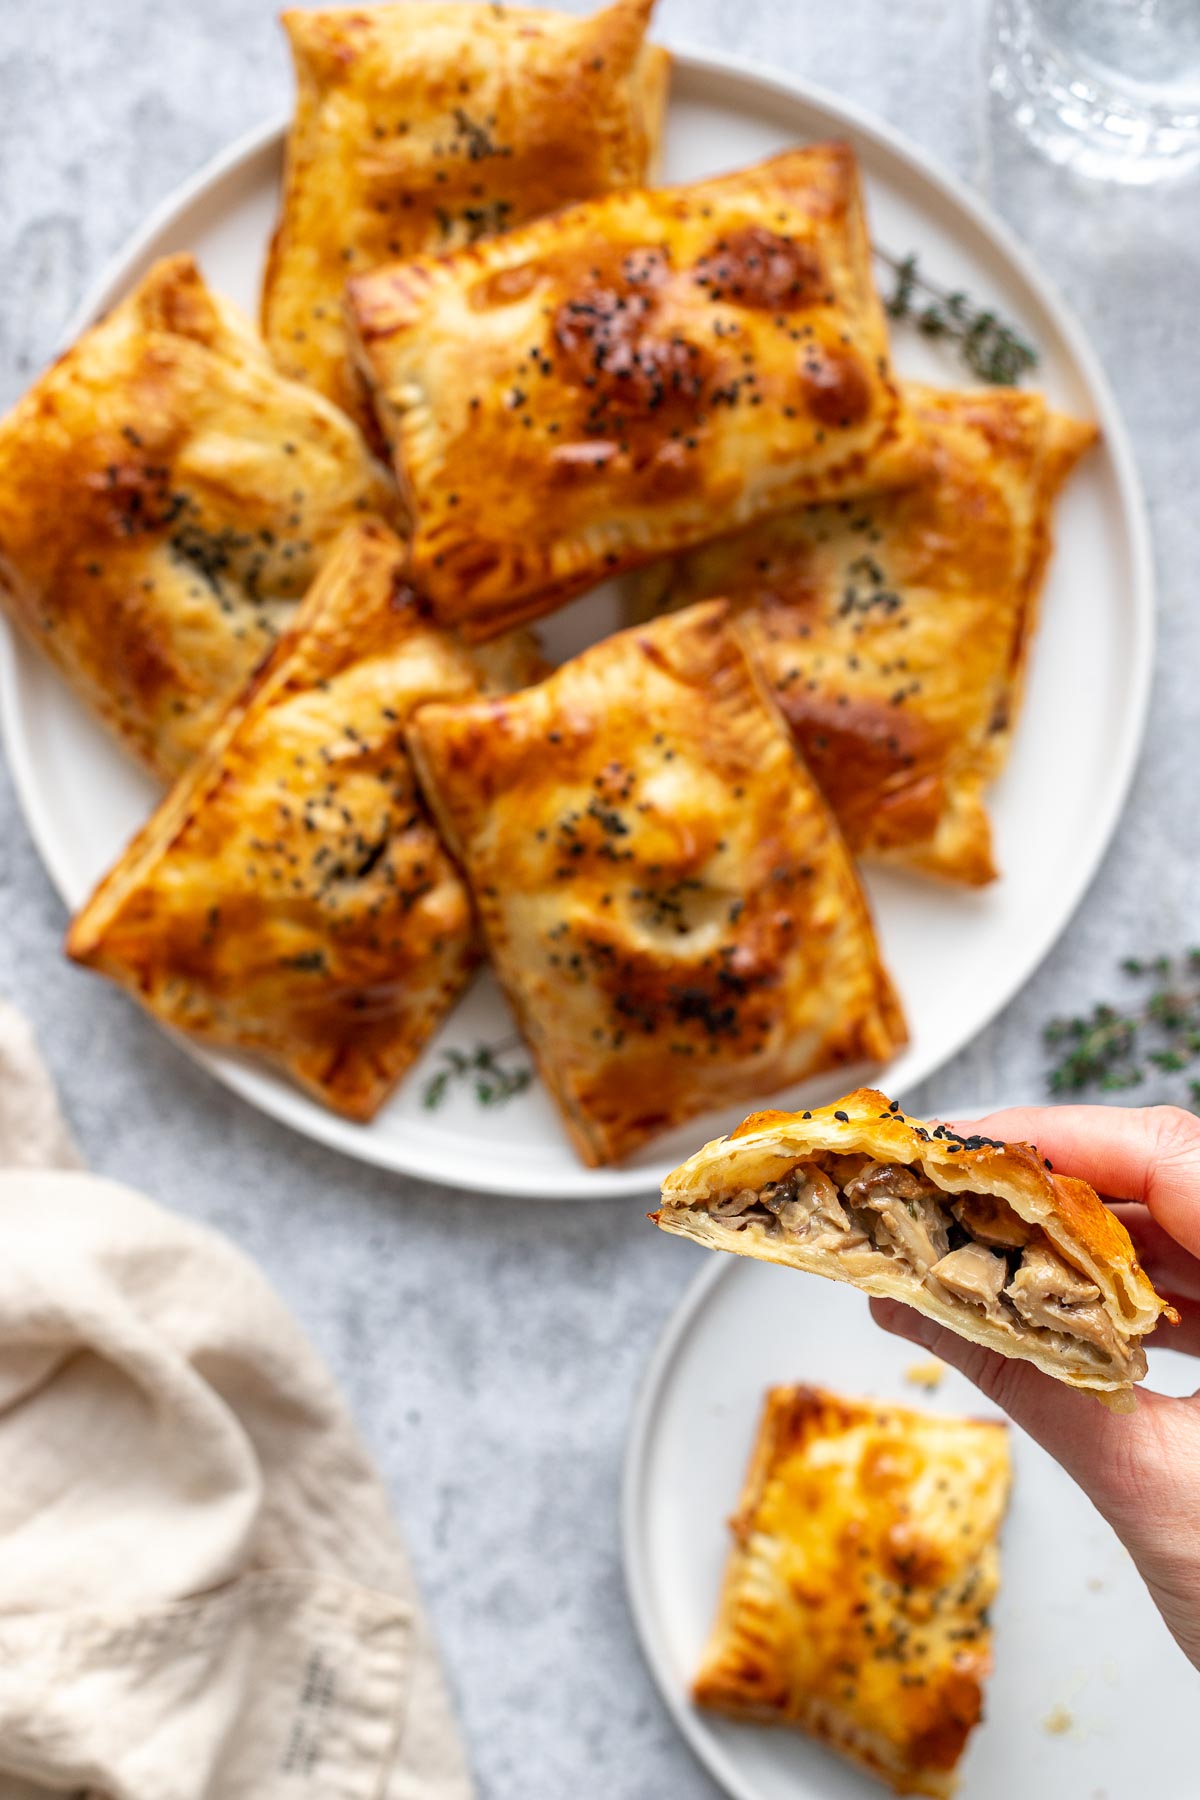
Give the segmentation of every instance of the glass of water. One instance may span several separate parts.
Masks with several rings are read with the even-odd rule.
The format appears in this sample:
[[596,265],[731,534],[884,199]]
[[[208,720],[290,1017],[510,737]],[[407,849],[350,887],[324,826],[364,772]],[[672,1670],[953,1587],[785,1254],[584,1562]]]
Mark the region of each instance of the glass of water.
[[988,53],[990,87],[1023,133],[1048,156],[1089,176],[1145,184],[1200,168],[1200,0],[994,0]]

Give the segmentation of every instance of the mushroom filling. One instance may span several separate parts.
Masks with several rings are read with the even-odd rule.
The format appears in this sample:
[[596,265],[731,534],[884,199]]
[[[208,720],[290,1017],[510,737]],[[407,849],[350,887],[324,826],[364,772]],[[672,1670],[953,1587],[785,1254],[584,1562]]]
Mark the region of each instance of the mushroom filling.
[[953,1305],[969,1307],[1015,1335],[1040,1339],[1085,1355],[1106,1372],[1122,1375],[1145,1373],[1141,1347],[1118,1333],[1103,1303],[1099,1288],[1059,1254],[1041,1228],[1023,1221],[1000,1197],[979,1193],[949,1194],[918,1169],[904,1164],[875,1162],[865,1156],[822,1153],[760,1189],[744,1188],[704,1209],[737,1231],[753,1226],[773,1237],[846,1256],[848,1273],[866,1275],[884,1258],[903,1267],[932,1294]]

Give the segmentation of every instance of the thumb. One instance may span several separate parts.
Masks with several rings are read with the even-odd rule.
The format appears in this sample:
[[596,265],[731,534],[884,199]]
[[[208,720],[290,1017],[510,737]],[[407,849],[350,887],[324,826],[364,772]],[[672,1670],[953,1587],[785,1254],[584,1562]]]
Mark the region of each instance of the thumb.
[[1125,1486],[1152,1429],[1151,1415],[1161,1396],[1141,1393],[1137,1412],[1119,1415],[1099,1405],[1092,1394],[1057,1381],[1029,1363],[976,1345],[898,1301],[872,1298],[870,1304],[873,1317],[885,1330],[919,1344],[965,1376],[1059,1462],[1104,1513],[1121,1512]]

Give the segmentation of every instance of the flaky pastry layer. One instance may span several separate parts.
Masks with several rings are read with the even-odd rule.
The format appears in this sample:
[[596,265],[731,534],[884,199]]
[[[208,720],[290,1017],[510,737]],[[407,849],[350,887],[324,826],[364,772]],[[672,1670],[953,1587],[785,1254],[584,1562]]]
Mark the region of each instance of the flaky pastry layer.
[[498,975],[576,1147],[590,1165],[620,1159],[661,1131],[739,1096],[761,1095],[829,1066],[886,1061],[905,1038],[903,1015],[881,961],[865,897],[836,829],[752,670],[722,603],[708,603],[606,639],[567,663],[540,685],[508,698],[425,707],[408,734],[422,784],[448,844],[469,878]]
[[263,332],[281,370],[317,388],[366,424],[372,424],[369,402],[348,351],[342,308],[345,280],[386,262],[456,248],[597,194],[642,183],[651,171],[663,120],[668,53],[644,41],[654,0],[618,0],[589,19],[524,7],[397,0],[389,5],[286,11],[283,16],[297,75],[296,109],[288,140],[281,213],[266,265],[262,303]]
[[156,263],[135,290],[54,363],[0,424],[0,602],[124,745],[158,776],[172,779],[202,750],[225,709],[288,622],[341,529],[367,512],[388,514],[396,505],[393,485],[348,418],[319,395],[282,377],[242,314],[207,288],[193,259],[183,254]]
[[479,960],[480,947],[467,888],[440,841],[417,790],[405,743],[405,726],[422,703],[478,693],[481,676],[470,654],[421,616],[404,579],[404,547],[382,524],[368,520],[340,539],[292,626],[222,722],[207,753],[182,778],[71,924],[68,954],[119,983],[164,1023],[205,1041],[254,1053],[281,1067],[323,1103],[355,1120],[371,1117],[421,1049]]
[[1087,1183],[1049,1170],[1032,1146],[958,1137],[948,1128],[911,1119],[877,1090],[860,1089],[829,1106],[799,1114],[755,1113],[734,1133],[707,1145],[668,1177],[656,1221],[662,1228],[714,1247],[850,1282],[868,1293],[899,1299],[972,1341],[1030,1363],[1127,1411],[1146,1366],[1141,1340],[1164,1314],[1174,1317],[1138,1263],[1128,1232]]
[[483,636],[548,610],[603,578],[794,505],[880,491],[915,479],[929,464],[921,435],[891,374],[884,314],[875,291],[856,159],[847,145],[825,144],[788,152],[750,168],[690,186],[610,195],[450,255],[387,266],[349,283],[348,303],[362,359],[414,523],[413,576],[445,621]]
[[1077,459],[1096,439],[1095,428],[1050,410],[1041,394],[1001,388],[956,392],[907,385],[905,390],[932,457],[930,474],[901,491],[841,504],[792,510],[643,573],[636,602],[640,616],[716,594],[738,602],[740,628],[854,852],[976,886],[997,875],[986,798],[988,787],[1006,761],[1019,708],[1049,547],[1052,502]]
[[1004,1424],[933,1415],[802,1386],[769,1389],[738,1509],[730,1523],[733,1543],[713,1633],[693,1687],[697,1703],[735,1718],[798,1727],[902,1793],[948,1796],[970,1731],[982,1715],[983,1685],[991,1663],[988,1611],[998,1586],[997,1539],[1010,1485],[1007,1434]]

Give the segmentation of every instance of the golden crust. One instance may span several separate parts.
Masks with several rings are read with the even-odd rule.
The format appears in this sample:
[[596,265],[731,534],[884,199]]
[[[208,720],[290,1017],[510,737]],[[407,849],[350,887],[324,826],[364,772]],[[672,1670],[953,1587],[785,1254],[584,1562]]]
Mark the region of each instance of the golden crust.
[[802,1386],[769,1389],[738,1512],[730,1522],[734,1540],[713,1635],[693,1689],[697,1703],[738,1718],[798,1726],[902,1793],[948,1796],[969,1734],[982,1715],[983,1683],[992,1666],[987,1611],[998,1586],[998,1536],[1011,1478],[1004,1424],[936,1416],[878,1402],[852,1400]]
[[128,988],[147,1009],[175,1029],[271,1059],[326,1105],[356,1120],[372,1116],[450,1006],[480,956],[467,890],[442,847],[417,791],[402,735],[410,714],[428,699],[472,695],[478,681],[471,657],[421,617],[403,580],[404,548],[381,523],[351,527],[335,547],[293,624],[221,725],[207,754],[182,778],[73,922],[67,941],[68,954]]
[[1119,1336],[1135,1345],[1169,1309],[1141,1267],[1126,1229],[1086,1182],[1048,1170],[1033,1145],[957,1139],[947,1127],[934,1127],[908,1117],[876,1089],[860,1089],[829,1105],[806,1114],[767,1112],[752,1115],[731,1136],[709,1143],[671,1174],[663,1185],[661,1210],[653,1216],[662,1228],[718,1248],[851,1282],[866,1292],[899,1299],[973,1342],[1031,1362],[1055,1378],[1115,1399],[1120,1410],[1133,1405],[1130,1376],[1105,1371],[1081,1351],[998,1330],[984,1315],[950,1303],[897,1265],[877,1259],[879,1270],[849,1269],[840,1253],[771,1237],[752,1225],[738,1230],[703,1210],[704,1202],[745,1189],[759,1189],[814,1152],[864,1153],[876,1162],[915,1165],[946,1194],[979,1193],[998,1196],[1025,1222],[1040,1227],[1058,1253],[1099,1288],[1105,1310]]
[[545,611],[608,575],[693,544],[789,505],[854,495],[912,481],[928,464],[917,430],[889,371],[885,319],[871,282],[870,255],[855,158],[846,145],[830,144],[785,153],[750,169],[688,187],[608,196],[459,253],[381,269],[348,284],[348,305],[414,523],[413,576],[443,619],[482,636]]
[[905,1039],[902,1014],[878,956],[867,905],[836,830],[756,680],[720,603],[704,605],[602,641],[514,699],[426,707],[409,730],[421,782],[452,849],[468,873],[496,969],[579,1154],[591,1165],[624,1157],[656,1133],[731,1099],[764,1093],[836,1064],[887,1059]]
[[396,4],[283,13],[298,82],[295,114],[288,141],[281,213],[267,261],[262,302],[263,331],[280,367],[367,421],[371,416],[360,378],[348,357],[341,302],[346,277],[387,261],[453,248],[584,198],[645,180],[661,128],[669,60],[666,52],[643,42],[654,0],[621,0],[589,19],[523,8],[402,1]]
[[338,532],[364,511],[394,506],[394,488],[349,421],[325,400],[281,378],[242,315],[207,289],[192,258],[183,254],[158,262],[130,295],[59,358],[0,424],[0,598],[18,624],[133,753],[158,775],[172,778],[201,750],[221,714],[288,620]]
[[1050,411],[1041,395],[1011,389],[947,392],[909,386],[905,389],[934,459],[931,475],[913,487],[848,506],[824,506],[781,515],[646,574],[639,611],[721,595],[739,602],[748,644],[853,850],[961,882],[983,884],[996,876],[985,791],[1008,757],[1050,541],[1050,511],[1055,494],[1079,455],[1097,438],[1094,428]]

